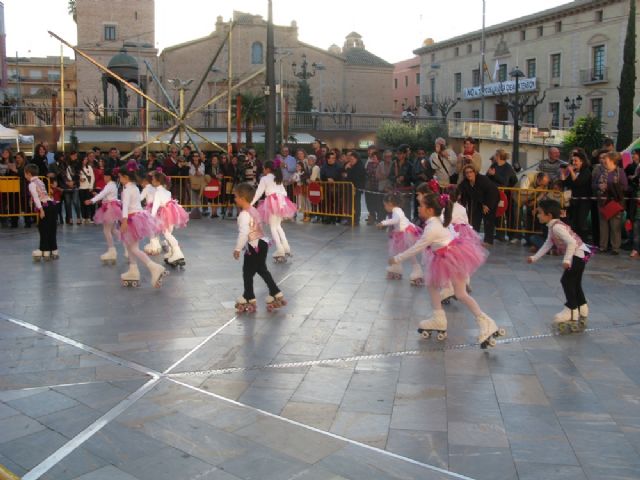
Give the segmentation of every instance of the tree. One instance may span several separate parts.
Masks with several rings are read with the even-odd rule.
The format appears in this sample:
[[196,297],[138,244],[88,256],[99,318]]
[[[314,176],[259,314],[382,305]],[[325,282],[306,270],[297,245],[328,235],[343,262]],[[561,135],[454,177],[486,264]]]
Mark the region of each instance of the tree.
[[[257,95],[250,92],[240,93],[241,103],[241,120],[244,126],[246,133],[246,143],[250,145],[253,141],[252,136],[254,125],[256,123],[265,121],[266,114],[265,99],[264,95]],[[236,98],[232,99],[233,107],[232,115],[235,120],[236,116]]]
[[519,93],[518,98],[518,102],[516,103],[514,94],[504,95],[498,95],[497,100],[498,104],[506,107],[509,112],[514,118],[517,111],[519,115],[518,121],[522,123],[529,113],[535,110],[539,105],[543,103],[546,97],[546,89],[540,98],[539,94],[535,94]]
[[376,134],[377,138],[380,143],[390,147],[396,147],[401,144],[408,144],[414,151],[418,147],[424,148],[428,146],[434,145],[436,138],[440,137],[447,138],[448,134],[447,124],[439,121],[434,121],[427,124],[422,123],[414,126],[404,123],[396,121],[388,121],[383,123],[378,129]]
[[636,37],[635,25],[636,21],[636,0],[630,0],[630,7],[623,53],[623,64],[621,72],[620,85],[618,86],[619,98],[619,113],[617,127],[618,132],[616,148],[620,152],[633,142],[633,110],[636,75],[635,67],[636,59],[636,53],[635,49]]
[[588,156],[593,151],[601,147],[605,137],[602,131],[602,122],[599,117],[591,115],[578,119],[565,137],[562,144],[562,151],[565,158],[569,158],[572,149],[578,147],[584,148]]
[[68,0],[68,14],[72,15],[74,22],[77,22],[77,15],[76,0]]
[[298,83],[298,87],[296,95],[296,110],[299,112],[310,112],[313,107],[313,98],[311,94],[310,87],[306,80],[302,80]]
[[449,113],[458,103],[460,99],[447,96],[443,97],[433,96],[427,96],[422,106],[424,107],[431,116],[436,116],[439,112],[442,123],[446,122]]

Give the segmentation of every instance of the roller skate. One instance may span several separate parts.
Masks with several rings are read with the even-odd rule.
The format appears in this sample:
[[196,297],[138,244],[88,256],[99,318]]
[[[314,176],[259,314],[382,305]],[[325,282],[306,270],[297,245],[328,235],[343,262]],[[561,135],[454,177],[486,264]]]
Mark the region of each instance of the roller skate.
[[154,262],[150,261],[147,265],[151,274],[151,285],[155,288],[160,288],[162,285],[163,278],[170,273],[162,266]]
[[162,252],[162,248],[158,238],[156,237],[152,237],[154,238],[151,238],[148,244],[144,246],[144,251],[147,255],[154,256],[159,254]]
[[59,258],[59,252],[58,250],[55,250],[51,251],[51,259],[54,260],[58,260]]
[[453,288],[450,284],[440,290],[440,294],[441,304],[444,305],[449,305],[452,299],[456,299],[455,293]]
[[235,308],[238,313],[253,313],[257,311],[257,302],[255,298],[250,300],[247,300],[242,296],[236,300]]
[[42,257],[44,261],[48,261],[51,260],[51,252],[49,251],[44,251],[42,255]]
[[480,329],[480,333],[478,340],[482,349],[486,349],[488,347],[494,347],[496,344],[496,338],[507,334],[504,328],[500,328],[495,324],[494,320],[484,313],[483,313],[476,318]]
[[171,249],[171,247],[169,243],[165,240],[164,240],[160,242],[161,244],[161,250],[166,253],[170,253]]
[[128,271],[121,275],[121,282],[123,286],[128,287],[140,287],[140,275],[138,267],[136,263],[130,263]]
[[417,264],[413,266],[412,271],[410,277],[410,282],[411,286],[420,287],[424,286],[424,281],[422,269],[421,270],[420,265]]
[[278,309],[287,304],[287,302],[284,298],[283,292],[279,292],[274,296],[269,295],[266,299],[267,311],[271,312]]
[[41,261],[43,256],[43,252],[42,251],[38,249],[39,250],[34,250],[32,253],[32,257],[34,262],[39,262]]
[[419,323],[418,332],[424,339],[428,339],[435,333],[438,341],[442,341],[447,338],[447,319],[444,310],[434,310],[431,318],[424,320]]
[[281,250],[277,250],[273,255],[274,262],[277,264],[285,263],[287,262],[287,258],[285,252]]
[[110,247],[105,253],[100,256],[100,258],[101,262],[105,265],[114,265],[116,264],[117,256],[117,252],[115,248],[116,247]]
[[173,268],[184,268],[186,264],[183,254],[179,246],[174,249],[171,249],[171,253],[170,257],[164,259],[165,263]]
[[570,310],[567,306],[562,311],[555,315],[553,322],[553,325],[557,331],[557,332],[562,334],[581,331],[584,327],[585,323],[581,321],[579,311],[579,309]]
[[579,318],[578,320],[581,327],[586,328],[588,315],[589,315],[589,311],[588,304],[585,303],[578,308]]
[[387,269],[387,273],[386,278],[389,280],[401,280],[402,278],[402,265],[400,264],[393,264],[395,265],[388,266]]

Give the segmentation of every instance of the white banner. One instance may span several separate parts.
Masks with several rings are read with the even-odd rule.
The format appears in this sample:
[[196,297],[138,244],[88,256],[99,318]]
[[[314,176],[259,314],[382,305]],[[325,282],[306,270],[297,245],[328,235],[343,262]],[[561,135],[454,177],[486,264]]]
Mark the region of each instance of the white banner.
[[[515,93],[515,80],[509,80],[509,81],[487,84],[484,87],[484,96],[487,97],[496,96],[504,94],[511,94]],[[531,92],[537,90],[537,79],[535,78],[521,78],[519,81],[519,92]],[[473,99],[482,97],[481,87],[464,88],[464,99]]]

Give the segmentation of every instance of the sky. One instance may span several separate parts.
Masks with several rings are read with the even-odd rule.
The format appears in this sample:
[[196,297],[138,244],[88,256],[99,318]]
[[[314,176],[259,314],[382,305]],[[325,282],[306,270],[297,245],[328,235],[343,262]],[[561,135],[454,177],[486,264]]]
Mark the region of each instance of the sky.
[[[297,21],[301,41],[326,49],[333,43],[342,46],[346,35],[353,31],[360,33],[367,50],[392,63],[413,57],[412,51],[420,47],[426,37],[439,41],[482,28],[482,0],[398,0],[389,3],[370,0],[325,0],[321,2],[297,0],[273,0],[274,23],[289,26],[292,20]],[[60,55],[60,44],[48,35],[47,31],[51,30],[72,44],[76,44],[76,26],[67,10],[67,0],[4,0],[7,56],[35,56]],[[234,10],[267,16],[267,0],[156,0],[156,47],[160,49],[172,45],[207,35],[215,29],[216,17],[221,14],[226,22],[231,18]],[[538,0],[531,2],[508,0],[486,0],[486,25],[488,26],[570,2],[570,0]],[[65,47],[65,55],[73,56],[73,52]]]

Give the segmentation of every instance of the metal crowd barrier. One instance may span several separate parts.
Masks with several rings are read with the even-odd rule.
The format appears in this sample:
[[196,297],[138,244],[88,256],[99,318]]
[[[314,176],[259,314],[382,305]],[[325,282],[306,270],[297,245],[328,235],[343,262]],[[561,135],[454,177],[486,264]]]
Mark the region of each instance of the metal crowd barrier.
[[[38,219],[38,214],[32,210],[32,201],[29,194],[26,179],[16,176],[5,176],[0,178],[0,218],[21,217],[29,216]],[[46,176],[41,178],[49,190],[50,185]]]
[[503,192],[506,197],[508,204],[503,215],[498,218],[496,222],[496,231],[499,231],[515,235],[520,234],[526,235],[537,234],[543,234],[541,226],[537,220],[536,216],[538,204],[542,199],[552,199],[559,202],[566,218],[569,200],[565,197],[564,192],[544,189],[517,188],[515,187],[499,187],[499,191]]
[[304,186],[295,198],[296,203],[305,216],[320,216],[342,218],[350,219],[352,226],[355,222],[355,190],[354,185],[350,182],[335,182],[322,181],[313,183],[319,187],[319,191],[312,186]]
[[192,185],[198,188],[192,188],[191,176],[171,176],[169,188],[171,190],[172,196],[181,206],[187,209],[224,208],[235,206],[234,200],[233,191],[235,185],[234,178],[227,176],[221,177],[217,177],[219,182],[219,192],[216,198],[210,199],[205,196],[205,189],[213,177],[206,175],[199,181],[200,185]]

